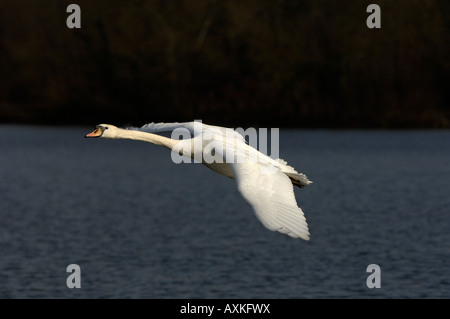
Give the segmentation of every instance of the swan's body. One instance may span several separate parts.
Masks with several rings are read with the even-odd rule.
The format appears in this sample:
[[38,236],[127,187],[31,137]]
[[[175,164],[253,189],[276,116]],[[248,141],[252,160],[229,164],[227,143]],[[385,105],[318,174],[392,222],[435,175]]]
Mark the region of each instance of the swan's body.
[[[219,174],[236,179],[238,189],[242,195],[252,206],[258,218],[267,229],[287,234],[294,238],[309,240],[309,230],[302,210],[297,205],[292,185],[303,187],[311,183],[305,175],[298,172],[281,159],[273,159],[257,150],[246,143],[244,137],[231,129],[194,122],[187,123],[152,123],[139,128],[121,129],[109,124],[100,124],[94,132],[86,135],[86,137],[99,137],[117,139],[130,139],[148,142],[158,145],[164,146],[181,155],[197,159],[201,159],[203,164]],[[193,137],[180,140],[171,139],[154,133],[172,131],[181,129],[189,132]],[[211,158],[217,159],[211,162]]]

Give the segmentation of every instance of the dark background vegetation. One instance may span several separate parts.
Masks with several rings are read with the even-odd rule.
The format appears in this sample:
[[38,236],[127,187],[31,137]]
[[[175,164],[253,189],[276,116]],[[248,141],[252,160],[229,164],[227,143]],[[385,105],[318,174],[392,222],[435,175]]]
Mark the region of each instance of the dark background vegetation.
[[[216,124],[239,126],[357,128],[450,128],[450,0],[426,0],[389,1],[261,0],[226,1],[202,0],[120,1],[78,0],[64,1],[50,0],[0,1],[0,123],[71,124],[93,124],[104,123],[141,125],[153,121],[188,121],[197,119]],[[382,29],[367,29],[366,24],[366,8],[372,2],[381,6]],[[71,2],[81,6],[82,29],[68,29],[66,8]]]

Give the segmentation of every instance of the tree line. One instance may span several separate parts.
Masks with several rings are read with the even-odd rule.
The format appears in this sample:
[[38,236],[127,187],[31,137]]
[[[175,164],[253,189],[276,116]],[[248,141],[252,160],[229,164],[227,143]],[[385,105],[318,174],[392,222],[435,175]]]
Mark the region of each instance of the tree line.
[[450,40],[450,2],[445,0],[375,1],[381,8],[381,29],[370,29],[366,27],[367,6],[374,1],[357,0],[337,1],[260,0],[230,1],[211,0],[131,1],[72,1],[81,7],[81,29],[69,29],[66,25],[68,1],[59,0],[17,1],[0,2],[0,123],[93,124],[100,122],[138,125],[153,121],[188,121],[197,119],[216,124],[235,126],[361,128],[450,128],[450,122]]

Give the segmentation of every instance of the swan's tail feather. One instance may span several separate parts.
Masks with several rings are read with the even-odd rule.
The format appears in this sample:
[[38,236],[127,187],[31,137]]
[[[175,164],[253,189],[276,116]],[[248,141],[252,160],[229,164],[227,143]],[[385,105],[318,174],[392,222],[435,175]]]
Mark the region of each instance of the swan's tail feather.
[[295,174],[290,173],[286,173],[286,174],[290,179],[293,185],[297,186],[301,188],[302,188],[314,182],[312,182],[312,181],[307,178],[307,176],[301,173]]
[[291,166],[284,160],[280,158],[276,159],[276,160],[280,165],[281,170],[290,178],[293,184],[293,185],[297,186],[301,188],[308,185],[312,183],[313,182],[309,180],[305,174],[301,173],[299,173]]

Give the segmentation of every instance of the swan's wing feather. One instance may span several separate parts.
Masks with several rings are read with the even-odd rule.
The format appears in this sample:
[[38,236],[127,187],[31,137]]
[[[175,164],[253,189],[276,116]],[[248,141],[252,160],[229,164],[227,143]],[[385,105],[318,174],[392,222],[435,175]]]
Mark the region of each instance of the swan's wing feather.
[[258,218],[263,224],[268,229],[281,232],[295,238],[299,237],[309,241],[309,230],[302,209],[298,207],[295,197],[293,187],[289,177],[278,169],[271,167],[269,171],[265,173],[261,163],[234,163],[230,165],[235,176],[239,190],[243,196],[252,206]]
[[152,133],[166,132],[170,132],[176,129],[183,128],[189,130],[193,135],[194,129],[194,122],[185,122],[181,123],[177,122],[169,123],[160,122],[160,123],[151,122],[151,123],[146,124],[141,127],[130,127],[127,129],[137,130]]
[[217,126],[208,125],[201,122],[191,121],[193,122],[188,122],[178,123],[180,122],[166,123],[162,122],[158,123],[154,123],[154,122],[146,124],[139,128],[137,127],[130,127],[127,129],[142,131],[152,133],[171,132],[177,129],[181,129],[188,130],[192,137],[197,136],[201,133],[205,135],[207,138],[213,135],[220,136],[226,138],[234,138],[240,141],[245,141],[245,138],[239,133],[233,130],[233,129]]
[[[250,203],[254,210],[256,215],[263,225],[270,230],[284,233],[292,237],[309,240],[309,232],[307,223],[302,209],[298,207],[296,200],[292,183],[288,176],[283,173],[279,168],[271,165],[253,161],[240,162],[236,160],[238,153],[248,151],[249,146],[237,142],[238,145],[235,144],[235,156],[234,160],[228,159],[227,163],[231,168],[236,180],[238,189],[244,198]],[[214,146],[217,152],[224,154],[226,153],[225,147],[229,147],[228,142],[218,141]]]

